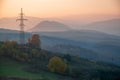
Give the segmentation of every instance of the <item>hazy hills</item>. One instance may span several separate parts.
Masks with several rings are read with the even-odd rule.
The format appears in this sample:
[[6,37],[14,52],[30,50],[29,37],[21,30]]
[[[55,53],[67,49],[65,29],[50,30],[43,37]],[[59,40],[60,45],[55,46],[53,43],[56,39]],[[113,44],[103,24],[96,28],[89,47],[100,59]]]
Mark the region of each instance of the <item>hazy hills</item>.
[[[76,30],[80,30],[85,29],[90,30],[94,30],[106,33],[115,35],[119,35],[120,37],[120,20],[119,18],[115,18],[111,19],[110,18],[107,20],[100,19],[96,21],[96,20],[91,21],[92,19],[93,18],[88,19],[88,18],[77,19],[77,20],[70,18],[66,19],[67,18],[62,19],[52,18],[42,19],[44,18],[28,17],[24,17],[28,19],[28,21],[25,21],[25,26],[26,24],[25,29],[27,31],[31,31],[35,32],[42,31],[53,31],[51,32],[56,31],[54,32],[59,31],[66,31],[66,29],[72,29],[72,28]],[[10,29],[19,30],[19,22],[16,22],[17,17],[15,18],[1,18],[0,21],[0,27],[3,28]],[[94,17],[93,19],[95,19]]]
[[66,31],[71,29],[66,25],[56,21],[43,21],[41,22],[31,29],[28,31],[35,32],[53,32]]
[[[79,50],[80,48],[80,47],[90,50],[95,51],[97,53],[96,56],[97,59],[110,62],[114,63],[119,64],[120,58],[120,37],[118,36],[116,36],[108,34],[101,32],[100,32],[93,30],[69,30],[71,31],[57,32],[42,32],[39,34],[46,36],[60,38],[60,39],[71,40],[75,42],[70,42],[74,44],[70,44],[70,43],[67,45],[79,46]],[[70,51],[70,49],[65,47],[62,47],[62,49],[58,47],[59,48],[56,48],[57,51],[61,51],[61,53],[63,48],[63,52],[66,51],[64,52],[69,52],[70,54],[69,50]],[[76,53],[78,52],[80,55],[80,52],[82,56],[82,53],[78,50],[75,49],[77,48],[72,48],[74,49],[70,52]],[[65,41],[64,43],[59,43],[66,46],[67,40],[65,44]],[[59,40],[59,42],[63,41],[61,40]],[[51,41],[55,42],[54,40]],[[93,55],[92,53],[91,56]],[[52,50],[53,52],[53,49]]]
[[85,26],[83,26],[87,29],[91,30],[95,30],[107,33],[111,34],[118,35],[120,36],[120,19],[110,19],[112,20],[108,20],[96,22],[89,24]]
[[[115,64],[119,64],[120,60],[120,37],[118,36],[111,35],[104,33],[92,30],[79,30],[81,31],[75,30],[69,30],[71,31],[54,32],[36,32],[41,35],[42,48],[47,50],[54,51],[52,52],[60,51],[60,53],[69,53],[75,55],[80,55],[82,57],[93,59],[99,60],[101,61],[110,62]],[[13,32],[12,30],[10,34],[10,30],[5,30],[7,31],[1,32],[0,33],[0,40],[14,40],[19,41],[19,33],[11,33]],[[31,34],[27,33],[25,34],[26,40],[30,37],[31,37]],[[5,33],[8,32],[9,31],[9,33]],[[0,31],[2,31],[1,29]]]
[[0,33],[19,33],[19,31],[15,30],[6,29],[0,28]]
[[[120,43],[120,19],[115,19],[103,21],[96,22],[88,24],[84,24],[86,25],[84,27],[79,25],[77,29],[78,30],[74,29],[74,30],[65,24],[61,23],[63,22],[55,21],[51,21],[38,18],[27,18],[31,21],[26,22],[26,25],[30,27],[28,28],[31,32],[40,34],[42,42],[42,47],[49,50],[54,51],[54,47],[57,51],[61,51],[61,53],[69,52],[70,53],[76,54],[80,54],[84,56],[89,56],[89,58],[96,58],[99,60],[110,62],[117,64],[120,64]],[[14,30],[2,29],[0,29],[0,40],[14,40],[19,41],[19,32]],[[18,23],[15,23],[15,18],[11,19],[13,20],[9,19],[0,19],[0,27],[10,28],[11,27],[12,29],[12,26],[16,28],[14,29],[19,29],[18,27]],[[32,35],[28,33],[27,33],[26,34],[26,40]],[[83,29],[79,30],[79,27],[83,27]],[[87,54],[90,52],[91,56]],[[70,51],[71,47],[72,48],[71,53]],[[86,54],[83,53],[85,52]]]
[[[16,22],[16,19],[20,18],[18,17],[14,17],[12,18],[1,18],[0,21],[0,28],[10,29],[19,30],[20,29],[19,25],[19,21]],[[42,18],[30,17],[26,17],[25,18],[29,20],[27,21],[25,21],[25,26],[26,24],[25,29],[26,30],[27,30],[33,27],[37,24],[42,20],[44,20]]]
[[93,30],[68,30],[70,31],[58,32],[40,32],[41,35],[49,36],[53,37],[57,37],[61,38],[66,39],[77,41],[86,42],[91,42],[96,43],[100,41],[108,41],[106,40],[116,41],[114,42],[118,41],[119,38],[120,40],[119,36],[110,35],[105,33]]
[[[120,36],[120,19],[112,19],[108,20],[105,20],[91,23],[82,25],[81,26],[78,21],[78,23],[75,23],[80,25],[78,25],[77,25],[77,28],[74,29],[77,30],[85,30],[83,29],[87,30],[85,29],[89,30],[93,30],[103,32],[109,34],[116,35]],[[53,31],[51,32],[55,31],[53,32],[62,31],[66,31],[75,27],[75,26],[70,25],[71,26],[66,26],[65,24],[61,23],[60,24],[58,20],[58,22],[56,21],[51,22],[49,21],[42,21],[44,22],[40,22],[37,26],[33,27],[30,31],[37,32],[46,31],[44,32],[50,31],[48,32]],[[70,24],[67,24],[68,25]]]

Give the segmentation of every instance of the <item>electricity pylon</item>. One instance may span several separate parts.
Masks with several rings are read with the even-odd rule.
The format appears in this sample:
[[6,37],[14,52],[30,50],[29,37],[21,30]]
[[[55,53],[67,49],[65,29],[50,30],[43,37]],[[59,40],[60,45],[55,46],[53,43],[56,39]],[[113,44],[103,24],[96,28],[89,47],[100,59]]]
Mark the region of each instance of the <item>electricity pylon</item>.
[[24,14],[22,8],[21,9],[20,18],[18,19],[16,19],[16,21],[20,21],[20,25],[19,23],[20,29],[20,44],[23,44],[21,45],[25,44],[25,39],[24,28],[25,24],[24,26],[24,21],[28,20],[26,19],[24,19]]

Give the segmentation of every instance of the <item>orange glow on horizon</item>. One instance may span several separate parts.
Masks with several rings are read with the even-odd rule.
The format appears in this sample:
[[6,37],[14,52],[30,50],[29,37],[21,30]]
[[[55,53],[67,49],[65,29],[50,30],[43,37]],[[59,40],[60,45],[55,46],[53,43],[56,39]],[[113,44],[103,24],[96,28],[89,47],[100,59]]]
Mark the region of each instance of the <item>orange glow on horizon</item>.
[[58,17],[72,15],[80,15],[87,14],[85,15],[95,14],[99,14],[104,15],[108,14],[115,15],[119,14],[119,7],[115,4],[115,0],[2,0],[0,1],[0,5],[3,5],[1,6],[0,7],[0,17],[14,17],[18,16],[19,11],[20,13],[20,8],[23,7],[24,11],[24,12],[27,16],[31,16],[44,18],[53,17]]

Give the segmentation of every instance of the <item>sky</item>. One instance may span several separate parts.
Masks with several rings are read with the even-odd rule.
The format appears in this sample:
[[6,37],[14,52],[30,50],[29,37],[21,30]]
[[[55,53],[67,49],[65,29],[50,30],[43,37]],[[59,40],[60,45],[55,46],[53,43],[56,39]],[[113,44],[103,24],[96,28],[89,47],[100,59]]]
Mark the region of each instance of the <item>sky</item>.
[[120,5],[119,7],[120,0],[0,0],[0,18],[7,17],[14,17],[18,16],[19,12],[20,14],[20,9],[23,8],[24,10],[25,15],[30,16],[44,18],[55,17],[59,17],[75,15],[82,15],[80,16],[85,15],[119,15],[120,11]]

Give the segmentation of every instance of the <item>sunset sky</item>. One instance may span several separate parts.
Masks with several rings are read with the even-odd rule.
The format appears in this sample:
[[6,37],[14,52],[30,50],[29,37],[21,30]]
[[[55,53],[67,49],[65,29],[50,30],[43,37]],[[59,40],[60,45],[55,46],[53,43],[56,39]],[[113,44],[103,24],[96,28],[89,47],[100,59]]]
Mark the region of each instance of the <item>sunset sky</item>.
[[24,9],[25,15],[30,16],[45,18],[52,17],[58,17],[72,15],[84,15],[82,14],[89,15],[97,14],[104,15],[108,14],[111,15],[118,15],[119,13],[119,2],[118,4],[117,0],[0,0],[0,15],[1,19],[3,17],[14,17],[18,16],[19,11],[20,13],[20,8],[22,7]]

